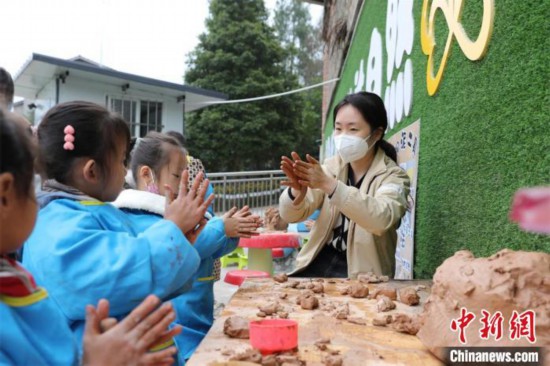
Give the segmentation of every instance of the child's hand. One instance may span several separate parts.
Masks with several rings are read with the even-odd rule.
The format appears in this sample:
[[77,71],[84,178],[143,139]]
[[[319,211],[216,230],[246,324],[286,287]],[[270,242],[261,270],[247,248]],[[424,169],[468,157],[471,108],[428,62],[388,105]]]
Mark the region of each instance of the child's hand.
[[83,341],[83,365],[109,365],[132,364],[149,365],[147,364],[169,365],[173,363],[173,356],[177,351],[175,347],[152,353],[146,353],[152,346],[166,341],[181,332],[181,327],[176,327],[171,330],[167,330],[168,325],[176,318],[171,303],[166,303],[159,307],[160,301],[156,296],[150,295],[124,319],[119,323],[113,325],[102,333],[101,324],[108,315],[108,302],[101,299],[96,310],[91,304],[86,307],[86,323]]
[[199,223],[197,227],[185,234],[186,237],[191,244],[195,243],[198,237],[204,228],[207,222],[207,220],[203,218]]
[[213,193],[205,199],[206,191],[209,183],[208,179],[204,180],[204,175],[201,171],[197,176],[188,192],[188,178],[189,174],[187,170],[184,170],[181,177],[179,192],[178,196],[174,199],[174,195],[171,189],[168,185],[165,186],[166,206],[164,218],[174,222],[180,228],[183,233],[187,233],[194,229],[204,216],[208,207],[214,199]]
[[248,238],[254,235],[259,235],[256,229],[261,226],[261,221],[258,215],[252,215],[248,206],[245,206],[237,211],[237,207],[234,207],[223,216],[225,232],[226,236],[231,237],[239,237]]

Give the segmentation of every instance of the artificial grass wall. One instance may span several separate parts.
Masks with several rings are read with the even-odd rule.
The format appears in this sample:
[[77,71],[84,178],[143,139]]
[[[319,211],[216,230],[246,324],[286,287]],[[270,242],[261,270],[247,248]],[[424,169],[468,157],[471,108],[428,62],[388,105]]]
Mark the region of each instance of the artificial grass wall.
[[[422,1],[416,0],[413,7],[414,27],[414,44],[410,58],[413,64],[413,93],[411,114],[387,133],[387,137],[417,120],[421,120],[415,243],[414,278],[430,278],[442,262],[459,249],[469,249],[477,256],[488,256],[503,248],[550,252],[550,237],[522,232],[508,217],[511,200],[515,191],[522,187],[550,184],[550,41],[550,2],[535,0],[495,0],[494,30],[485,57],[477,62],[468,60],[454,39],[445,72],[438,91],[434,96],[429,96],[426,87],[427,56],[422,53],[420,39],[420,25]],[[387,58],[385,37],[387,1],[365,0],[358,24],[339,83],[335,91],[327,121],[325,136],[332,135],[332,108],[355,86],[355,74],[361,59],[367,59],[373,26],[377,27],[383,38],[383,75],[382,98],[386,88],[386,66]],[[480,28],[483,9],[482,1],[466,1],[462,15],[462,23],[470,38],[476,38]],[[438,12],[436,19],[436,69],[439,64],[449,29],[442,14]]]

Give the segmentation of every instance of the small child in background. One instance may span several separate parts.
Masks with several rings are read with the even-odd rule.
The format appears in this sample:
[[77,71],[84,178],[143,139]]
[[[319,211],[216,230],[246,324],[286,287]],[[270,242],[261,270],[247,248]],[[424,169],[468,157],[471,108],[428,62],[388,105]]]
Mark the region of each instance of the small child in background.
[[84,333],[84,344],[83,359],[79,359],[77,341],[61,313],[44,288],[37,286],[32,275],[16,261],[9,258],[5,255],[18,249],[32,232],[35,223],[38,210],[32,183],[34,159],[32,144],[27,132],[0,109],[0,145],[1,149],[0,176],[0,365],[76,365],[80,364],[93,365],[151,364],[170,365],[173,361],[172,355],[176,353],[175,346],[157,353],[145,353],[153,344],[166,341],[179,332],[177,327],[174,331],[164,332],[175,316],[169,303],[155,310],[161,301],[155,296],[147,297],[127,318],[102,332],[102,326],[108,319],[109,305],[106,300],[100,300],[97,309],[90,305],[86,306],[86,325]]
[[122,189],[126,172],[126,162],[130,133],[126,122],[119,116],[96,104],[85,102],[60,103],[47,112],[38,129],[39,155],[40,165],[48,179],[44,184],[44,191],[38,198],[40,209],[35,229],[24,246],[23,263],[47,289],[80,343],[83,334],[85,314],[83,310],[86,304],[95,303],[103,296],[110,301],[113,316],[119,319],[125,316],[150,293],[154,294],[164,301],[173,298],[187,290],[200,263],[200,257],[183,233],[192,232],[202,218],[213,197],[204,200],[205,188],[198,189],[202,178],[187,193],[187,173],[182,173],[179,197],[167,205],[164,217],[146,230],[137,229],[125,214],[107,202],[114,201]]
[[[233,208],[221,218],[215,217],[208,221],[197,236],[188,237],[201,257],[201,261],[192,290],[172,300],[178,316],[178,323],[183,325],[183,331],[176,339],[179,352],[184,359],[188,359],[209,330],[213,322],[214,295],[213,291],[214,275],[214,260],[233,251],[238,244],[238,237],[249,237],[256,234],[256,230],[261,224],[259,217],[252,215],[246,206],[240,210]],[[142,230],[146,230],[163,218],[166,202],[165,196],[169,197],[171,191],[175,191],[180,180],[179,172],[187,166],[186,151],[176,140],[167,135],[154,132],[139,140],[132,152],[130,166],[137,186],[137,190],[124,190],[113,204],[127,213],[135,225]]]

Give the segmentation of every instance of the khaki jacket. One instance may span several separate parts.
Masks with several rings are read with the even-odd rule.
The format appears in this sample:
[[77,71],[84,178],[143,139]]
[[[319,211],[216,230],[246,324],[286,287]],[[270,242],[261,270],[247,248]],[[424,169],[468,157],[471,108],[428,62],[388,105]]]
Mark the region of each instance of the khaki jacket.
[[331,199],[323,191],[316,189],[308,189],[306,197],[299,205],[295,206],[288,193],[288,188],[280,195],[279,208],[281,217],[288,222],[302,222],[316,210],[320,208],[320,214],[311,231],[309,240],[299,253],[296,262],[296,268],[293,273],[298,273],[311,263],[331,237],[333,228],[340,212],[347,216],[350,220],[347,242],[347,252],[348,274],[349,278],[356,278],[358,274],[371,271],[378,275],[386,275],[393,277],[395,269],[395,253],[397,237],[396,231],[406,210],[410,184],[408,175],[386,155],[382,149],[378,149],[372,164],[359,189],[347,185],[347,170],[339,156],[327,159],[323,165],[324,171],[339,180],[336,189]]

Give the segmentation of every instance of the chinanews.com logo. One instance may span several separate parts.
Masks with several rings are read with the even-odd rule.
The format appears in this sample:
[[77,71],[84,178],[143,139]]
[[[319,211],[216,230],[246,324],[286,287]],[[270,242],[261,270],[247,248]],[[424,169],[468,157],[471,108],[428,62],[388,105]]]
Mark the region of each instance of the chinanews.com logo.
[[467,327],[478,325],[478,334],[480,339],[485,340],[493,339],[492,345],[503,339],[506,329],[507,337],[512,341],[519,341],[526,338],[530,344],[536,344],[536,334],[535,330],[536,316],[534,310],[527,310],[521,313],[514,310],[509,319],[505,319],[501,312],[497,311],[493,314],[483,309],[479,321],[475,323],[476,315],[465,308],[461,308],[459,317],[450,321],[450,330],[456,332],[459,341],[465,347],[451,347],[446,349],[446,364],[452,365],[543,365],[544,349],[540,347],[467,347],[468,342],[466,332]]

